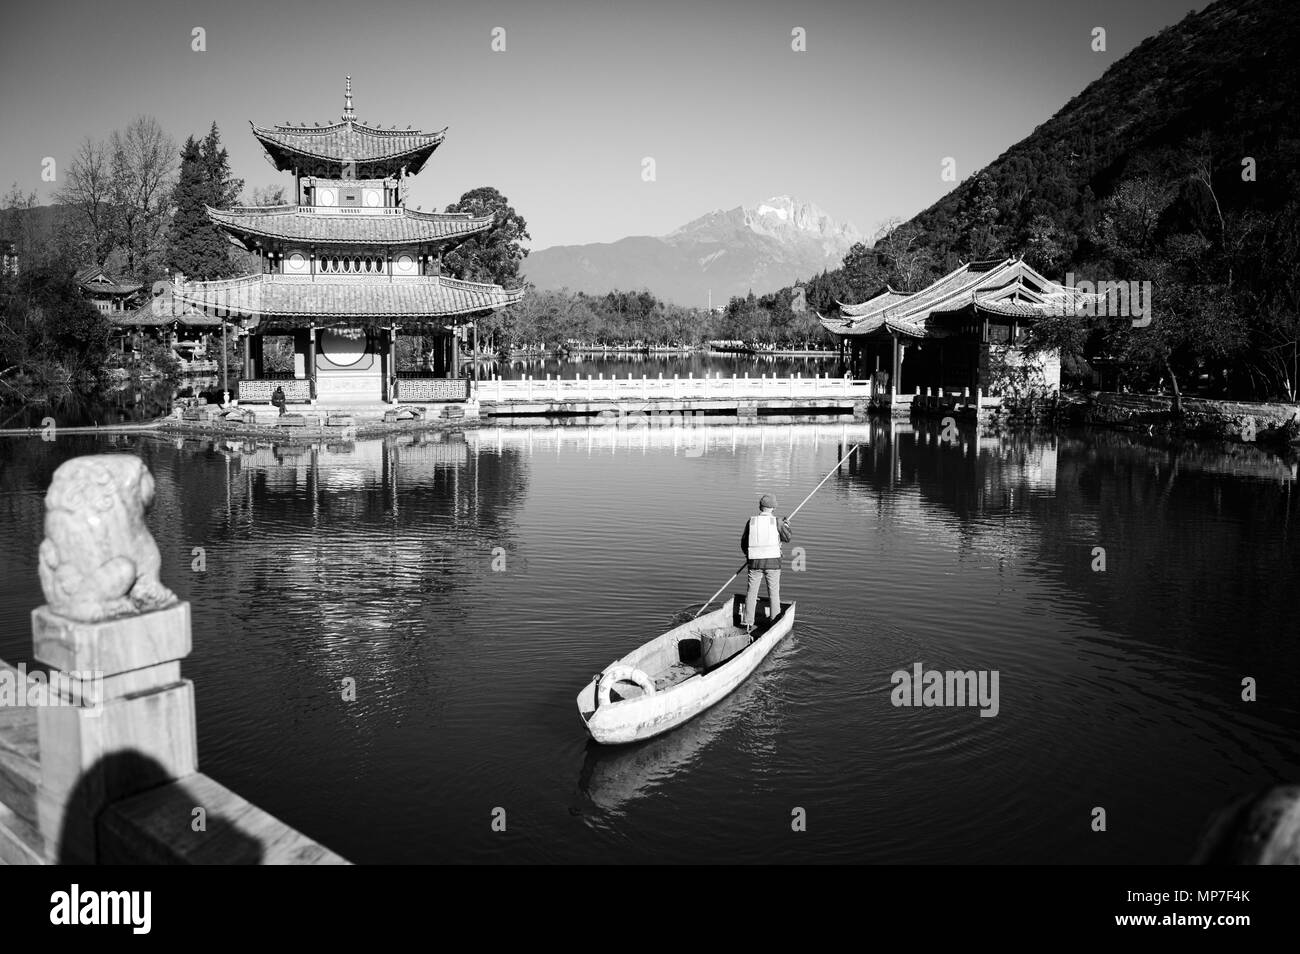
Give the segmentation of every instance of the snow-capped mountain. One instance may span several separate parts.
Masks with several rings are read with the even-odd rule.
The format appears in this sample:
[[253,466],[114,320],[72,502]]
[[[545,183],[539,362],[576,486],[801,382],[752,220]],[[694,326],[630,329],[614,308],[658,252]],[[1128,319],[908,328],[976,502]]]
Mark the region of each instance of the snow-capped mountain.
[[560,288],[597,293],[615,289],[648,289],[662,299],[688,305],[721,304],[734,295],[769,292],[839,265],[851,245],[864,239],[852,225],[839,222],[817,206],[785,195],[772,197],[756,205],[713,211],[663,236],[634,236],[610,243],[552,247],[532,253],[524,262],[525,277],[541,288]]

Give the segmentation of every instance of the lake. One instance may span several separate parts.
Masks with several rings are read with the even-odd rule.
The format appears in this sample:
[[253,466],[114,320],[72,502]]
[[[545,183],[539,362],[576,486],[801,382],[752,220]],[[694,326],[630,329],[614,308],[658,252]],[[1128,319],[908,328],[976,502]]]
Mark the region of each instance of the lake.
[[[201,770],[355,862],[742,862],[1185,863],[1210,812],[1239,793],[1300,778],[1300,648],[1294,585],[1300,577],[1300,505],[1293,501],[1296,465],[1252,447],[1220,448],[1103,431],[989,434],[875,423],[686,427],[504,427],[308,448],[149,437],[3,438],[0,449],[0,659],[30,663],[30,610],[42,602],[36,572],[44,491],[57,464],[80,453],[127,452],[143,457],[158,483],[150,523],[163,555],[163,581],[193,604],[194,650],[183,670],[196,684]],[[794,632],[734,695],[674,733],[628,749],[589,744],[573,698],[596,671],[698,607],[740,563],[739,534],[760,493],[772,492],[787,513],[856,442],[864,444],[793,521],[804,571],[783,573],[782,595],[799,603]],[[894,672],[924,669],[998,671],[1000,698],[995,718],[970,707],[899,707],[891,701]],[[1258,702],[1241,701],[1244,677],[1258,679]],[[1093,808],[1106,808],[1108,831],[1091,831]],[[493,809],[505,809],[507,831],[491,831]],[[793,810],[806,812],[807,831],[791,831]],[[344,679],[356,680],[356,701],[342,700]],[[202,547],[207,569],[193,571],[194,548]]]

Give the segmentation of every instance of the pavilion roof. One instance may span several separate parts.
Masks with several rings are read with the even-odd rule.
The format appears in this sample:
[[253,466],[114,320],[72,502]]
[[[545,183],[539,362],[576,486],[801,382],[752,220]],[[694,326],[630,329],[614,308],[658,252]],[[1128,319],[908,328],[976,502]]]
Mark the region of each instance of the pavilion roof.
[[1032,319],[1056,309],[1074,310],[1086,297],[1047,279],[1018,257],[999,260],[966,263],[917,292],[909,294],[888,290],[860,304],[841,304],[840,316],[821,319],[824,327],[835,334],[845,336],[896,333],[917,337],[943,336],[951,330],[940,319],[971,309],[987,314]]
[[253,132],[278,170],[285,171],[296,168],[308,173],[313,162],[336,164],[354,162],[360,165],[380,164],[395,169],[405,165],[409,174],[417,173],[445,137],[446,128],[435,132],[374,126],[352,119],[323,126],[285,123],[267,127],[250,123]]
[[227,210],[206,209],[208,216],[215,224],[233,233],[254,238],[338,245],[408,245],[444,241],[466,237],[491,227],[493,215],[475,216],[470,213],[425,213],[400,207],[377,213],[360,212],[353,214],[319,212],[310,207],[283,205],[266,207],[240,207]]
[[131,312],[115,313],[108,316],[112,324],[124,327],[164,327],[175,323],[189,327],[216,327],[220,325],[221,319],[189,304],[177,301],[173,297],[174,286],[168,283],[160,293]]
[[303,174],[311,175],[316,165],[329,164],[321,173],[333,177],[333,166],[351,163],[371,166],[371,177],[377,164],[390,174],[404,167],[409,174],[416,174],[445,137],[446,128],[436,132],[374,126],[357,120],[352,98],[351,76],[347,76],[341,121],[325,125],[290,123],[262,126],[251,123],[253,132],[276,168],[282,171],[297,169]]
[[370,325],[392,321],[409,322],[496,310],[520,301],[524,289],[505,290],[499,286],[463,281],[437,275],[390,279],[380,276],[311,276],[260,274],[237,279],[180,284],[173,291],[177,300],[215,314],[243,318],[312,321],[321,326],[344,323]]
[[98,265],[89,265],[75,272],[74,279],[83,290],[88,293],[106,295],[130,295],[140,290],[143,285],[139,283],[121,282]]

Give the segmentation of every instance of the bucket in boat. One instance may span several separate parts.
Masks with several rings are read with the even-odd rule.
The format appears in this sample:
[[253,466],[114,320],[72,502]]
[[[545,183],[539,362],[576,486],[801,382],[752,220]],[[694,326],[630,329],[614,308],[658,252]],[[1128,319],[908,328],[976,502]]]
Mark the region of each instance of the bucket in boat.
[[732,628],[721,628],[701,634],[702,660],[705,668],[711,668],[727,660],[748,646],[751,641],[749,634]]

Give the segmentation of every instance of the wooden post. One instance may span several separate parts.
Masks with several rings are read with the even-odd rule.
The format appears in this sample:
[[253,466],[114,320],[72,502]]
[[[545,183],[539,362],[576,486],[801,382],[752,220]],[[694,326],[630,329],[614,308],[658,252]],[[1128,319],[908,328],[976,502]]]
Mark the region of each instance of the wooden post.
[[460,367],[459,338],[453,325],[453,330],[450,337],[451,357],[451,378],[460,378]]
[[251,333],[247,332],[243,336],[242,344],[243,362],[243,376],[244,380],[253,380],[254,374],[251,347]]
[[265,374],[264,341],[264,336],[260,334],[250,344],[252,360],[250,377],[255,378],[262,378]]
[[943,397],[945,385],[944,368],[944,344],[941,338],[937,345],[938,353],[938,393],[941,399]]
[[308,337],[307,370],[309,385],[309,395],[313,406],[317,398],[317,362],[316,358],[317,334],[314,322],[309,325]]
[[901,367],[901,361],[899,341],[896,332],[891,335],[892,346],[891,369],[890,381],[891,401],[899,392],[899,382],[898,380]]
[[226,322],[224,317],[221,322],[222,339],[221,352],[222,387],[223,393],[222,404],[226,405],[229,401],[227,338]]
[[389,328],[389,350],[388,375],[390,395],[389,399],[395,403],[399,400],[399,390],[397,360],[397,341],[398,327],[394,322]]

